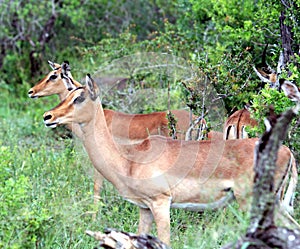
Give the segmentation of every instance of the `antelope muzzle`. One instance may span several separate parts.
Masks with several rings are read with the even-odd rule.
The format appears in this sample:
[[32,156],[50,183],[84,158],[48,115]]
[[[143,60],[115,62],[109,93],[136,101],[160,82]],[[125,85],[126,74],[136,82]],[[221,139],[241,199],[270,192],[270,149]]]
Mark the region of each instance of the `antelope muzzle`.
[[57,127],[57,126],[59,123],[55,121],[55,117],[50,111],[45,113],[44,113],[43,117],[45,126],[50,128],[54,128]]
[[35,95],[35,92],[33,88],[31,88],[28,92],[28,97],[33,98],[37,98],[40,96]]

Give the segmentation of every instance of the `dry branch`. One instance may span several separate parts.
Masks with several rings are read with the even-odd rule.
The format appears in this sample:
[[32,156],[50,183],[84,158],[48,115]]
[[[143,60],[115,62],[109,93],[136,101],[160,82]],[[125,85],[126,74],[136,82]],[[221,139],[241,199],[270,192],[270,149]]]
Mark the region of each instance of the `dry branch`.
[[105,229],[104,233],[98,232],[86,231],[86,234],[92,237],[96,240],[100,241],[99,247],[94,248],[104,248],[111,249],[115,248],[130,249],[168,249],[170,248],[158,239],[153,236],[144,234],[137,235],[130,233],[118,231],[114,229]]

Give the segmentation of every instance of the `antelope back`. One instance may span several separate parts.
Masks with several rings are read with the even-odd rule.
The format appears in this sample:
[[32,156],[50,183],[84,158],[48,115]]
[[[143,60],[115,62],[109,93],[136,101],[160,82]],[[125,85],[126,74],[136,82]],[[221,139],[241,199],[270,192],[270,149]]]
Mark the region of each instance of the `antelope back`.
[[248,134],[245,129],[247,126],[252,127],[258,126],[257,125],[257,121],[252,118],[251,119],[250,113],[247,109],[243,109],[235,112],[226,120],[224,127],[224,140],[233,139],[243,139],[248,138]]

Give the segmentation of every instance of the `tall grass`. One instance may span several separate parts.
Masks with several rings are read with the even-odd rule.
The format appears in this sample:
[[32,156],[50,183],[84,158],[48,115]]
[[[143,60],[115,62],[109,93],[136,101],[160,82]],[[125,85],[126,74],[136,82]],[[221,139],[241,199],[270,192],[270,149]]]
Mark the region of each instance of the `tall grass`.
[[[84,234],[85,230],[102,230],[106,227],[111,227],[125,231],[136,232],[138,224],[138,208],[120,198],[111,183],[105,182],[99,205],[93,206],[93,184],[92,167],[87,157],[76,141],[68,136],[68,131],[62,128],[51,130],[44,127],[42,120],[42,114],[57,103],[57,98],[46,98],[35,101],[25,98],[11,99],[4,89],[1,94],[2,104],[0,110],[0,152],[1,156],[0,167],[0,248],[92,248],[98,243]],[[233,205],[223,210],[200,213],[171,210],[172,242],[172,248],[217,248],[235,239],[244,232],[248,224],[249,214],[240,212],[234,202]],[[90,214],[97,210],[97,217],[94,221]],[[157,230],[153,229],[152,233],[156,234]]]

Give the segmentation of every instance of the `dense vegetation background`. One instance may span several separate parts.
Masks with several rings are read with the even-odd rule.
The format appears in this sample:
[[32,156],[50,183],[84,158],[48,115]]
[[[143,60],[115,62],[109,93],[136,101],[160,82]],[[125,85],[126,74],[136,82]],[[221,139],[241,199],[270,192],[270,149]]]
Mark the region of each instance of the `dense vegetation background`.
[[[299,34],[299,0],[273,1],[230,0],[130,1],[91,1],[68,0],[64,1],[2,0],[0,4],[0,89],[1,102],[0,109],[0,159],[0,248],[90,248],[95,244],[83,235],[86,228],[100,229],[109,226],[131,231],[136,227],[137,215],[135,207],[122,201],[108,184],[103,192],[99,207],[92,206],[92,180],[88,173],[89,167],[81,167],[89,160],[77,152],[73,140],[68,138],[64,129],[46,130],[42,123],[42,113],[57,104],[57,97],[44,98],[34,102],[27,97],[27,90],[49,71],[48,60],[60,63],[67,59],[71,64],[73,77],[80,80],[87,72],[94,72],[117,59],[140,52],[167,53],[184,59],[194,65],[199,79],[205,76],[223,99],[227,115],[233,110],[242,108],[246,104],[252,105],[253,114],[260,122],[266,114],[268,105],[273,104],[279,113],[292,103],[281,94],[263,85],[252,68],[260,64],[264,48],[268,44],[267,61],[275,69],[283,43],[282,29],[279,17],[284,18],[283,22],[288,28],[291,35],[289,42],[293,53],[282,75],[300,85],[299,72]],[[225,212],[207,212],[203,215],[177,211],[172,212],[173,248],[183,248],[183,243],[190,247],[215,248],[236,237],[247,225],[247,215],[232,207]],[[300,161],[299,121],[295,119],[287,143]],[[164,109],[165,105],[153,103],[136,111],[147,112]],[[92,221],[86,212],[100,209],[97,221]],[[136,80],[152,79],[147,75],[128,75]],[[180,95],[185,102],[193,101],[185,91]],[[148,87],[165,87],[166,83],[158,85],[150,80]],[[300,217],[298,208],[295,215],[298,221]],[[157,99],[161,104],[165,99]],[[235,224],[244,224],[237,228]]]

